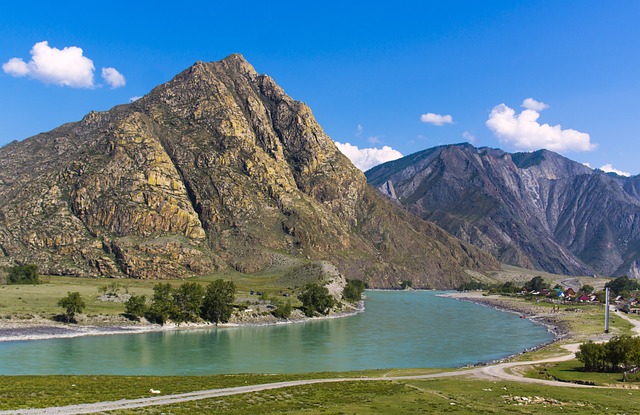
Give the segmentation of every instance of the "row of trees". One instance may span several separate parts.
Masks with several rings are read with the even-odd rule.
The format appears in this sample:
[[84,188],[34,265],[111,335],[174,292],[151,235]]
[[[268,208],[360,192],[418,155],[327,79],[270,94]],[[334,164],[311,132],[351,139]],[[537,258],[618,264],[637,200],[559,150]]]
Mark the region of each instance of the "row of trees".
[[495,293],[511,294],[519,292],[524,288],[527,292],[536,291],[541,291],[550,287],[541,276],[537,276],[522,284],[511,281],[508,281],[501,284],[498,283],[494,284],[490,284],[476,281],[466,282],[460,285],[457,289],[458,291],[479,290],[486,290]]
[[234,282],[218,279],[203,287],[199,284],[194,282],[187,282],[176,288],[169,283],[161,283],[154,286],[154,292],[149,304],[145,295],[132,295],[125,304],[125,311],[128,316],[139,319],[144,316],[149,321],[160,324],[164,324],[170,320],[178,324],[203,320],[216,324],[228,322],[232,314],[236,291]]
[[606,371],[616,372],[622,369],[626,371],[640,366],[640,338],[627,335],[613,337],[608,343],[595,343],[591,341],[581,344],[576,356],[584,365],[585,371],[607,372]]
[[[125,302],[125,315],[133,319],[139,319],[144,317],[151,322],[163,324],[170,320],[178,324],[203,320],[217,324],[228,322],[232,313],[237,289],[233,282],[219,279],[204,287],[194,282],[187,282],[177,287],[167,283],[156,284],[153,289],[153,294],[149,302],[145,295],[133,295]],[[306,285],[298,297],[302,304],[301,308],[306,316],[326,315],[336,304],[336,300],[325,286],[315,283]],[[75,315],[81,313],[85,307],[85,303],[79,292],[69,292],[67,296],[60,300],[57,305],[65,309],[64,318],[67,322],[75,322]],[[364,282],[360,280],[348,280],[343,293],[343,297],[346,301],[355,302],[360,300],[366,287]],[[274,301],[275,308],[272,312],[274,316],[286,319],[290,317],[293,307],[289,299],[285,302]]]

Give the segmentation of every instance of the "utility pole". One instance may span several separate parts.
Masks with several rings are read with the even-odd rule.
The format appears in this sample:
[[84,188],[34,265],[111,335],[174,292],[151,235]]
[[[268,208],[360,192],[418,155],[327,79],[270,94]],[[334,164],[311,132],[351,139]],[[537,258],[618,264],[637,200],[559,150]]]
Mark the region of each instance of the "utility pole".
[[610,294],[608,286],[605,290],[606,303],[605,308],[605,328],[604,333],[609,333],[609,314]]

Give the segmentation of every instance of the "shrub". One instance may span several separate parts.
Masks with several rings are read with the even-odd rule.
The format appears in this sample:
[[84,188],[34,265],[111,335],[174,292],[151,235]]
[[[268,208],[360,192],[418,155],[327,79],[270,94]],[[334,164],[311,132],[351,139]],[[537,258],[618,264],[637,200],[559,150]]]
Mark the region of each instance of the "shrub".
[[275,317],[283,319],[289,319],[293,308],[290,300],[285,301],[287,302],[278,302],[274,305],[276,305],[275,311],[274,309],[272,313]]

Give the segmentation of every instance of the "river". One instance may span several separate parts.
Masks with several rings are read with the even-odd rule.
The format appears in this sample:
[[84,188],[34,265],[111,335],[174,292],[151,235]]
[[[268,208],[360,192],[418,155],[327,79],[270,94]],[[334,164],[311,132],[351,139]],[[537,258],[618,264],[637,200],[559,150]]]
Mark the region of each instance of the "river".
[[367,291],[366,312],[351,317],[272,326],[221,328],[133,334],[92,336],[63,339],[5,342],[0,344],[0,375],[52,374],[181,375],[196,375],[230,373],[292,373],[414,367],[455,367],[503,358],[553,339],[546,329],[516,315],[471,303],[437,296],[437,291]]

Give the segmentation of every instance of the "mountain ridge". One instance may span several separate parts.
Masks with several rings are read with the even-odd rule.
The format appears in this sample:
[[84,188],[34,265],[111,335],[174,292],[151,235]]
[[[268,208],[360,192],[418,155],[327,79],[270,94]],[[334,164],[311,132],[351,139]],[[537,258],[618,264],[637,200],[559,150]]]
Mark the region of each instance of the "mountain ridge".
[[592,169],[547,150],[511,154],[499,149],[478,148],[466,143],[434,147],[373,168],[366,173],[369,182],[390,197],[424,219],[435,222],[452,234],[491,253],[502,261],[510,264],[562,274],[579,275],[621,275],[640,276],[639,224],[640,220],[639,176],[627,178]]

